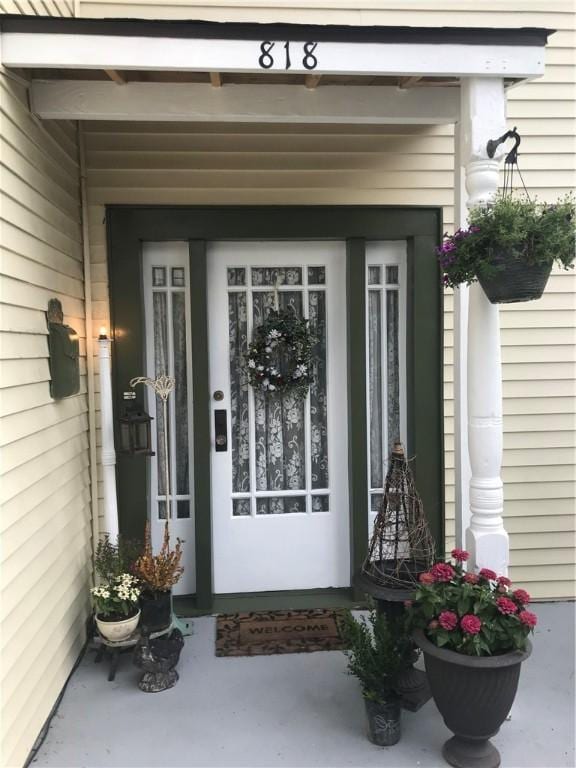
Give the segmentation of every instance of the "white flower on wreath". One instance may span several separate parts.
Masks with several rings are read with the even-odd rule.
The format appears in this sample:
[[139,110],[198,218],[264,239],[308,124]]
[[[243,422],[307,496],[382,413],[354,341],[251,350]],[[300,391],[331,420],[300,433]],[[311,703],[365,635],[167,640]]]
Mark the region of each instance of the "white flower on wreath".
[[276,389],[275,385],[271,384],[270,384],[268,388],[270,391],[274,391]]
[[254,359],[249,359],[248,364],[251,369],[252,367],[252,369],[256,367],[256,363]]
[[276,329],[272,329],[269,334],[269,338],[273,340],[278,339],[282,336],[281,332]]
[[276,368],[275,367],[271,367],[269,370],[270,375],[274,376],[278,375],[278,372]]
[[264,371],[264,366],[262,365],[258,365],[257,368],[257,370],[261,372]]
[[265,351],[268,355],[269,354],[272,352],[272,347],[268,346],[265,347]]

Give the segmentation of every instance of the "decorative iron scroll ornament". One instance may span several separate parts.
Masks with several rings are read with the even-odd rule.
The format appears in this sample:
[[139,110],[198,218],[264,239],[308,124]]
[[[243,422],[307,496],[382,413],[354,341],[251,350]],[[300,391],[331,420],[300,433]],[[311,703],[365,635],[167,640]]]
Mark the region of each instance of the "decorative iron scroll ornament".
[[429,569],[434,562],[435,552],[434,542],[425,517],[421,499],[415,487],[413,476],[401,443],[395,443],[389,462],[389,469],[386,476],[382,504],[376,518],[367,556],[362,568],[363,574],[373,582],[381,586],[394,589],[413,588],[418,582],[419,575]]
[[152,389],[162,402],[163,414],[163,435],[165,463],[166,514],[168,519],[171,519],[172,515],[170,476],[171,456],[169,448],[168,429],[168,399],[170,394],[175,388],[175,378],[166,374],[162,374],[154,379],[147,377],[136,377],[130,380],[130,385],[133,389],[140,383]]
[[268,395],[276,395],[289,392],[301,398],[305,398],[312,380],[311,374],[312,366],[312,350],[315,341],[309,329],[308,320],[297,316],[292,310],[273,310],[262,324],[255,329],[253,339],[248,349],[246,369],[251,386]]
[[514,181],[514,170],[518,173],[526,197],[530,200],[530,197],[520,170],[518,163],[518,151],[521,141],[521,137],[518,133],[515,126],[513,129],[509,130],[497,139],[488,141],[486,147],[486,151],[489,158],[493,159],[497,148],[502,144],[509,139],[514,139],[515,143],[504,159],[503,191],[502,192],[504,196],[511,195],[513,191]]

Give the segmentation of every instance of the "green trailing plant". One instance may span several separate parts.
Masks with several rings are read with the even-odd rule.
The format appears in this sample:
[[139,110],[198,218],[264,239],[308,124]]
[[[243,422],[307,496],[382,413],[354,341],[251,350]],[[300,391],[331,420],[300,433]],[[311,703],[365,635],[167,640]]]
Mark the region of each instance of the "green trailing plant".
[[576,246],[575,229],[576,214],[574,197],[569,195],[552,204],[500,194],[487,206],[473,208],[469,213],[469,228],[457,230],[453,235],[445,235],[443,243],[437,250],[445,287],[455,287],[464,283],[469,284],[480,278],[493,279],[503,267],[498,261],[498,256],[503,253],[512,254],[514,258],[529,265],[557,264],[567,270],[573,266]]
[[364,698],[382,705],[395,696],[399,675],[413,662],[414,648],[409,632],[407,618],[404,613],[395,618],[388,618],[383,614],[378,614],[373,606],[367,615],[356,619],[350,611],[345,612],[339,624],[340,635],[345,646],[349,673],[357,677],[361,684]]

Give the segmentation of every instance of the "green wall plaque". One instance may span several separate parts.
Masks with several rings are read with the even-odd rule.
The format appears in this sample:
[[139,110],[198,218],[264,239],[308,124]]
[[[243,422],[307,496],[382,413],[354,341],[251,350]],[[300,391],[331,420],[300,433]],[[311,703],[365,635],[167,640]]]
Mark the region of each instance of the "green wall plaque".
[[79,340],[78,335],[74,329],[63,323],[63,313],[61,304],[58,299],[51,299],[48,304],[47,319],[48,326],[49,362],[51,380],[50,385],[50,393],[52,398],[61,399],[78,393],[80,388],[79,355]]

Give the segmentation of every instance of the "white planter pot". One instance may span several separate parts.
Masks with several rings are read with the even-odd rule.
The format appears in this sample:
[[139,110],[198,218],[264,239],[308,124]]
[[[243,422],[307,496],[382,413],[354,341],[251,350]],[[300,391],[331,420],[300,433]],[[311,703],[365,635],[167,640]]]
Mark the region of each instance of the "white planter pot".
[[140,609],[135,616],[119,621],[106,621],[96,616],[96,623],[99,633],[106,639],[112,642],[120,642],[129,638],[135,631],[140,619]]

